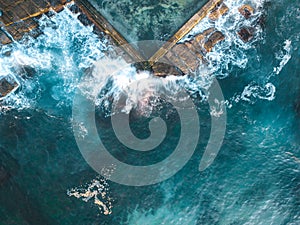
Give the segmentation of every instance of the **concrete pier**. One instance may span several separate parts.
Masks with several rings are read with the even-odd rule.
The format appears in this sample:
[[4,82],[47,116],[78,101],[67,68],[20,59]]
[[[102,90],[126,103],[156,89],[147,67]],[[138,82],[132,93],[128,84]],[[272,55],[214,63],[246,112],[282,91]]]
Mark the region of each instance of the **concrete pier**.
[[220,4],[224,1],[220,0],[210,0],[193,16],[176,32],[174,36],[169,39],[150,59],[149,61],[153,64],[156,62],[165,55],[168,51],[174,47],[179,40],[180,40],[187,34],[204,18],[213,10]]
[[134,48],[130,45],[128,45],[128,43],[125,39],[97,10],[90,4],[88,0],[75,0],[75,2],[86,16],[93,22],[95,26],[113,40],[116,45],[121,47],[128,55],[133,61],[143,61],[145,60],[141,54]]
[[[208,17],[210,20],[215,21],[221,16],[227,13],[228,7],[224,4],[222,0],[211,0],[198,12],[183,26],[179,30],[171,39],[167,42],[149,59],[154,75],[159,76],[167,76],[168,74],[177,75],[183,75],[188,74],[195,71],[200,65],[206,63],[205,59],[205,55],[211,51],[216,44],[225,39],[225,36],[221,32],[216,30],[213,27],[204,31],[205,32],[195,35],[190,41],[186,41],[182,43],[178,43],[181,39],[193,29],[203,18]],[[174,72],[171,74],[169,69],[165,70],[162,65],[162,63],[173,65],[177,68],[170,70]]]
[[[16,1],[6,0],[1,0],[0,3],[0,27],[2,27],[2,30],[0,30],[0,43],[5,44],[11,43],[14,40],[20,40],[24,34],[36,28],[37,28],[38,24],[35,19],[45,13],[49,12],[50,10],[54,10],[58,12],[63,9],[64,6],[67,2],[67,0],[20,0]],[[8,36],[3,30],[3,28],[10,34]]]
[[[166,76],[170,74],[175,75],[184,75],[196,70],[200,64],[205,63],[205,55],[212,50],[217,43],[225,39],[225,37],[221,32],[214,29],[213,27],[200,34],[195,35],[191,40],[183,43],[178,42],[195,27],[203,18],[207,17],[212,21],[216,21],[220,17],[227,13],[229,9],[223,2],[223,0],[210,0],[193,16],[149,59],[145,59],[139,51],[131,45],[129,45],[126,39],[102,16],[100,12],[96,10],[88,0],[74,0],[75,4],[86,17],[90,24],[94,24],[97,29],[104,33],[111,43],[121,47],[123,51],[115,53],[122,56],[129,62],[138,61],[149,61],[145,64],[147,69],[151,68],[156,76]],[[15,40],[19,40],[27,32],[38,27],[36,19],[44,13],[54,10],[58,12],[63,9],[65,4],[74,1],[60,0],[21,0],[17,1],[5,0],[0,0],[0,26],[0,43],[7,44]],[[251,40],[253,31],[249,28],[242,28],[237,34],[246,42]],[[252,17],[253,12],[252,6],[247,5],[243,5],[239,10],[242,15],[246,18]]]

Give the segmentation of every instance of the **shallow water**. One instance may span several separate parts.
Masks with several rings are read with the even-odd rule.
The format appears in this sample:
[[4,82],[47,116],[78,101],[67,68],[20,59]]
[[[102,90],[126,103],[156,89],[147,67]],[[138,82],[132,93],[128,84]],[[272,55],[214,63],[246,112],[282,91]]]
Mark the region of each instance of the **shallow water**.
[[[244,44],[233,35],[235,28],[227,29],[228,23],[224,21],[217,25],[219,29],[223,29],[229,39],[217,47],[210,55],[214,68],[213,72],[219,79],[227,105],[227,128],[223,145],[214,163],[206,171],[198,172],[198,166],[208,140],[210,128],[210,113],[206,102],[201,101],[201,89],[210,83],[202,70],[202,77],[178,80],[178,84],[184,86],[192,95],[200,117],[201,135],[194,155],[184,168],[171,178],[161,183],[144,187],[130,187],[111,182],[99,177],[84,160],[77,146],[72,129],[72,102],[79,80],[94,63],[102,59],[109,46],[105,39],[100,40],[92,32],[92,27],[83,27],[67,9],[51,18],[44,17],[39,21],[43,26],[44,35],[35,40],[26,38],[20,42],[1,48],[0,66],[1,70],[18,74],[22,88],[1,104],[0,127],[0,164],[12,177],[0,187],[0,224],[79,224],[223,224],[300,224],[300,156],[299,147],[300,85],[299,12],[299,0],[269,2],[265,6],[266,19],[264,29],[251,44]],[[104,91],[97,105],[96,116],[98,131],[113,155],[119,159],[136,165],[152,163],[164,159],[174,148],[178,140],[180,127],[177,115],[171,112],[166,119],[170,130],[161,147],[147,153],[137,153],[126,148],[116,141],[109,119],[109,110],[104,103],[112,95],[116,100],[123,90],[123,84],[132,80],[138,80],[140,76],[152,79],[150,74],[138,74],[133,68],[129,68],[106,85],[107,77],[99,79],[97,84],[108,87],[108,91]],[[149,119],[133,114],[133,131],[139,138],[147,137],[149,132],[145,123]],[[94,179],[99,181],[96,195],[105,206],[94,204],[94,198],[84,200],[81,194],[96,183]],[[241,2],[226,1],[235,7]],[[129,101],[129,108],[136,105]],[[204,29],[204,25],[194,29]],[[163,110],[154,113],[162,114]]]

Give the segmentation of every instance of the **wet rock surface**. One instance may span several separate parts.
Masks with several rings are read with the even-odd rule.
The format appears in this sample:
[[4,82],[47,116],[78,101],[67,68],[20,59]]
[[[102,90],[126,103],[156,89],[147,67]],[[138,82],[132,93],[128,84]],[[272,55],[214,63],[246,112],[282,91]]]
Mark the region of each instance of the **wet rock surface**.
[[8,37],[6,33],[1,30],[0,31],[0,43],[5,45],[6,44],[12,43],[12,40]]
[[0,100],[4,98],[8,95],[16,90],[19,86],[18,82],[16,81],[14,77],[8,76],[3,76],[5,77],[0,77]]
[[214,21],[218,19],[220,17],[227,13],[229,9],[226,5],[227,4],[221,3],[220,4],[216,4],[218,5],[212,10],[208,16],[209,19]]
[[207,39],[204,44],[204,47],[207,52],[210,52],[215,45],[219,42],[225,39],[225,37],[220,31],[216,31],[212,33]]
[[[69,1],[65,0],[22,0],[18,1],[4,0],[0,0],[0,12],[1,10],[0,19],[0,27],[5,30],[11,35],[14,40],[20,40],[24,34],[30,31],[37,29],[38,25],[35,19],[43,14],[52,10],[59,12],[59,11],[63,10],[64,5]],[[12,42],[5,36],[8,36],[0,32],[0,44],[8,44]],[[34,35],[35,37],[37,32],[35,32]]]
[[[206,30],[202,33],[198,34],[191,39],[193,40],[180,43],[176,44],[170,51],[166,53],[165,57],[162,59],[168,61],[172,65],[176,66],[180,73],[169,73],[169,75],[182,75],[191,73],[196,71],[199,66],[206,63],[205,56],[208,52],[212,51],[213,47],[218,43],[225,39],[225,36],[221,32],[214,29],[215,28],[211,28]],[[162,72],[156,68],[154,74],[160,76],[167,76],[162,74],[169,70],[161,68]],[[169,72],[174,72],[173,70]]]
[[242,27],[237,33],[240,38],[245,42],[248,42],[253,39],[255,31],[255,29],[251,27]]
[[152,68],[153,71],[152,72],[157,76],[161,77],[165,77],[171,74],[177,76],[183,75],[183,73],[176,67],[166,63],[162,63],[158,62],[159,63],[155,63]]
[[240,7],[239,7],[238,11],[247,19],[249,19],[254,13],[254,8],[252,6],[248,5],[244,5]]

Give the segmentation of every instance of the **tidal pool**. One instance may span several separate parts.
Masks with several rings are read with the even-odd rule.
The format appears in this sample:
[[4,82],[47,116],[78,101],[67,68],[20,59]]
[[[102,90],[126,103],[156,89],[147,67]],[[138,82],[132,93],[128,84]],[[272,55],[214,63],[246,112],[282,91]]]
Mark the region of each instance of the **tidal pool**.
[[115,0],[89,0],[96,9],[100,11],[117,30],[130,42],[145,40],[161,40],[166,41],[192,16],[208,1],[206,0],[177,0],[173,1],[169,0],[149,1],[133,0],[123,0],[119,1]]

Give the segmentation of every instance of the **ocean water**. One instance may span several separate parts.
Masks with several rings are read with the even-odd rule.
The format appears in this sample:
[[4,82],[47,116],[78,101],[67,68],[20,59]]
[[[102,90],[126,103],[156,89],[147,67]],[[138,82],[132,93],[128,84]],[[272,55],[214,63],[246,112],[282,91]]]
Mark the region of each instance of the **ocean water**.
[[[184,87],[192,97],[200,119],[200,138],[193,156],[181,170],[169,179],[153,185],[138,187],[127,186],[116,183],[99,176],[83,158],[75,140],[73,128],[72,106],[77,87],[82,85],[81,78],[88,74],[97,62],[105,62],[105,54],[111,47],[105,38],[100,39],[92,32],[94,28],[83,26],[67,8],[62,12],[51,17],[43,16],[39,21],[44,34],[35,39],[28,37],[0,49],[0,72],[16,74],[21,84],[21,88],[1,103],[0,124],[0,174],[9,174],[9,178],[0,183],[0,224],[7,225],[59,224],[64,225],[116,224],[143,225],[163,224],[170,225],[218,224],[222,225],[245,224],[300,224],[300,119],[300,47],[299,1],[249,1],[254,5],[263,7],[264,21],[253,41],[247,44],[238,39],[235,32],[244,22],[236,10],[243,1],[225,1],[232,9],[228,16],[218,22],[215,26],[226,35],[226,40],[218,46],[207,56],[211,62],[207,69],[200,68],[196,76],[187,78],[169,78],[163,81],[163,87],[176,91],[176,85]],[[135,165],[148,165],[162,160],[172,153],[180,137],[180,123],[177,114],[164,105],[158,110],[154,108],[162,104],[142,105],[141,99],[147,98],[150,90],[127,90],[126,86],[133,80],[154,79],[148,72],[137,72],[133,67],[128,67],[115,76],[95,76],[93,83],[85,84],[89,91],[99,92],[94,113],[98,131],[105,145],[115,157],[124,162]],[[133,134],[143,139],[149,136],[148,119],[159,114],[168,124],[167,137],[159,147],[147,153],[138,153],[122,146],[117,140],[110,122],[111,110],[110,99],[121,100],[126,89],[127,100],[119,110],[133,110],[131,117]],[[212,113],[205,100],[205,88],[210,85],[212,76],[217,77],[224,95],[227,112],[227,127],[222,147],[214,162],[206,170],[199,172],[199,163],[209,139]],[[209,21],[204,20],[185,39],[209,26]],[[118,65],[123,62],[109,60]]]

